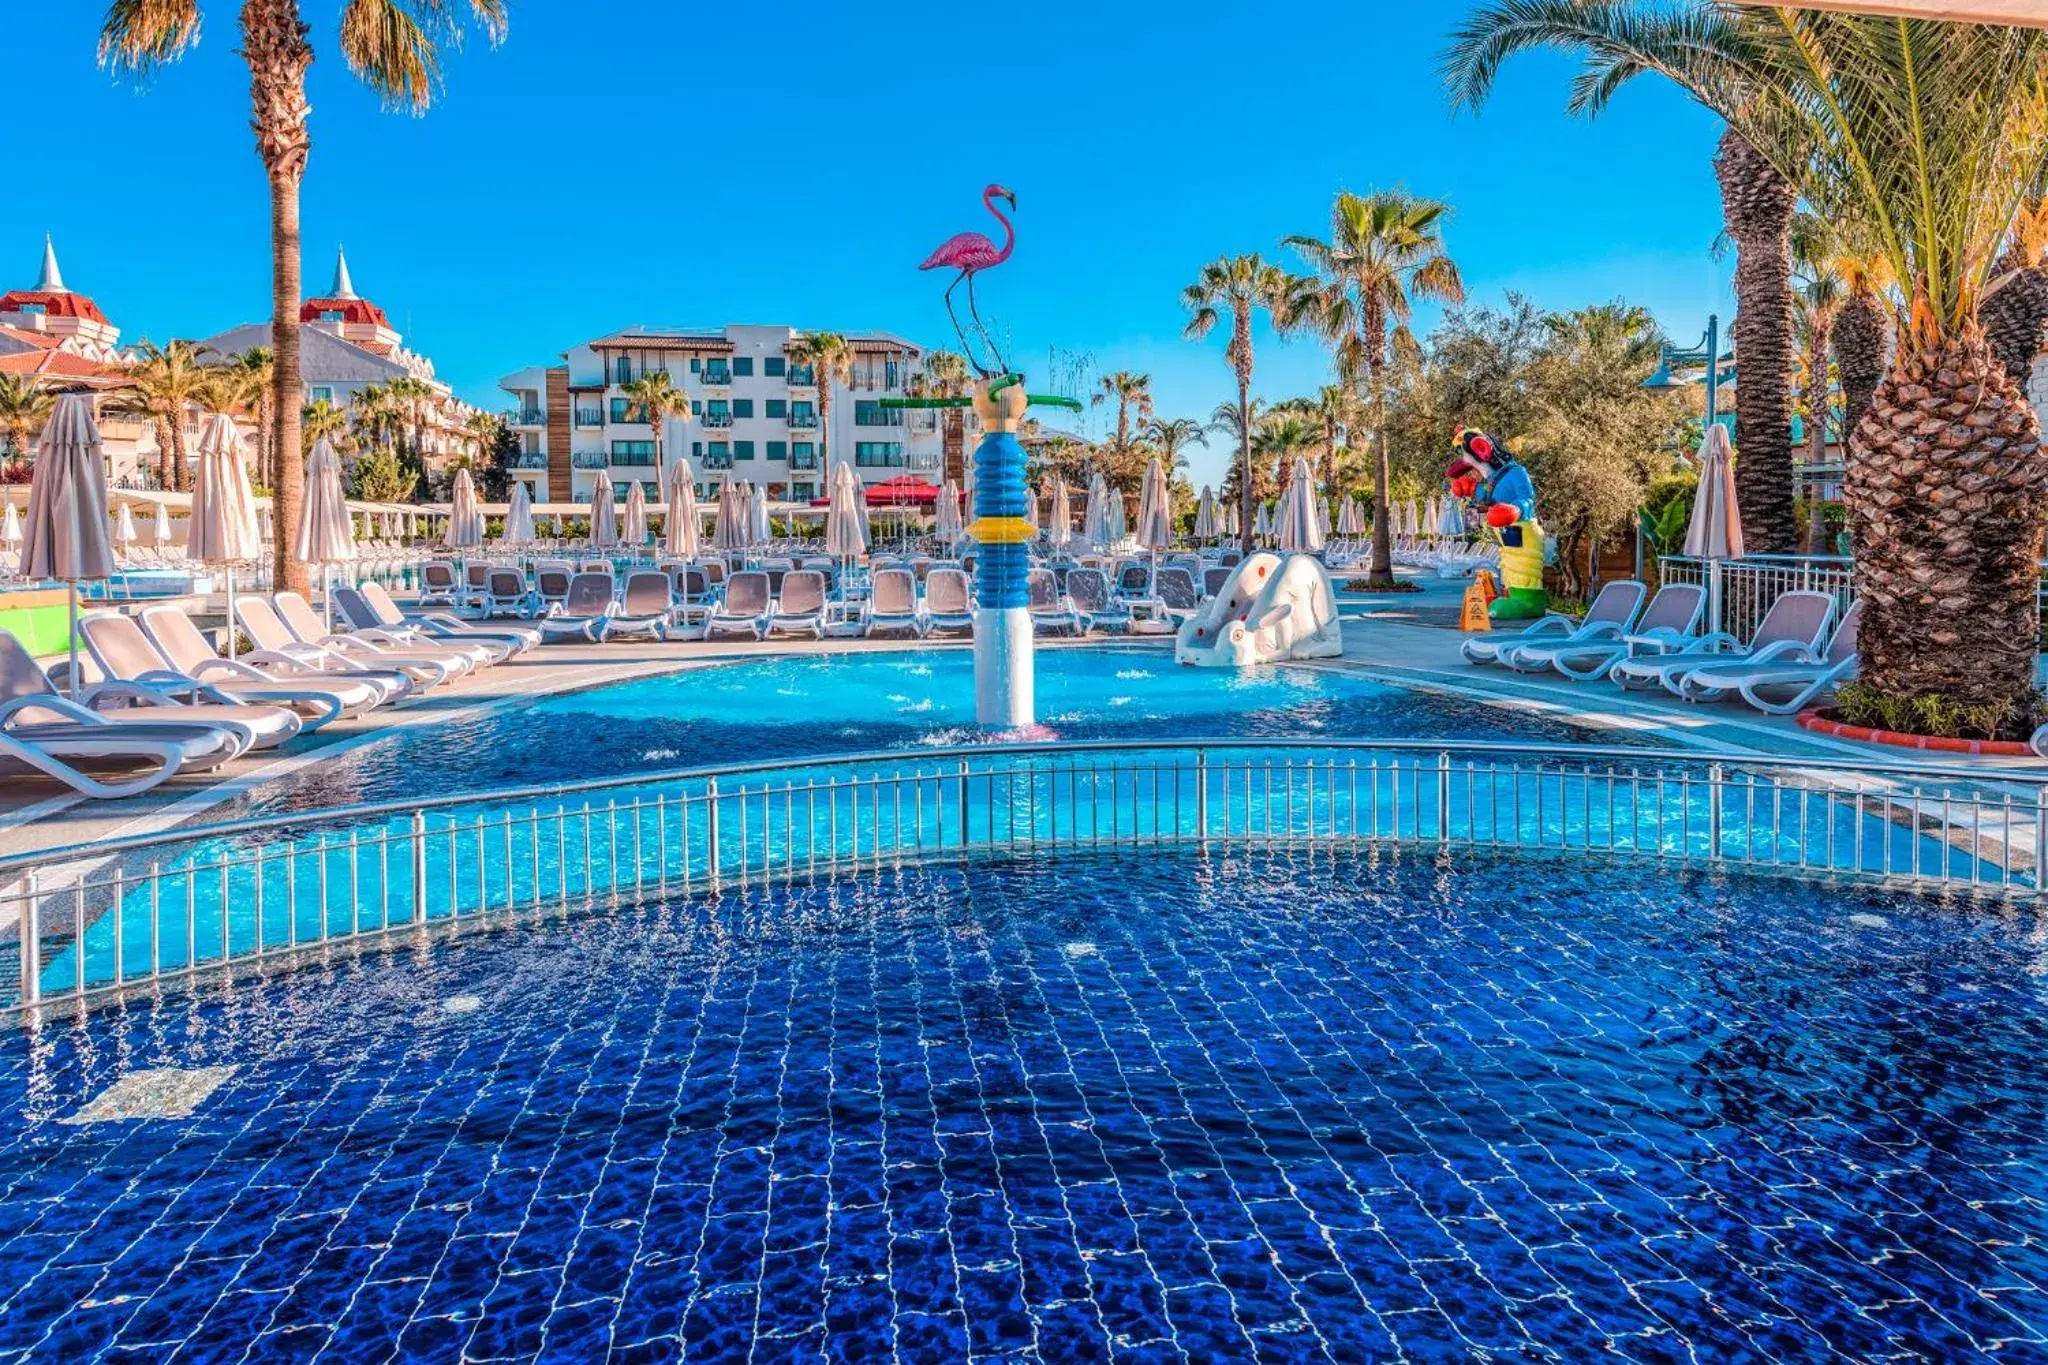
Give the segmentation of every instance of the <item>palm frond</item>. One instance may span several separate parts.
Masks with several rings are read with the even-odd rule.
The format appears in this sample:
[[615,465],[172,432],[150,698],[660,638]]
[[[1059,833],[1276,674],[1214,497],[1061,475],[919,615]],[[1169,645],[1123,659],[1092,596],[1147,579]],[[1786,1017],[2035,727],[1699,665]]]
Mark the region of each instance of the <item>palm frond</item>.
[[159,65],[175,60],[200,40],[201,22],[198,0],[112,0],[102,25],[98,49],[98,62],[107,69],[144,76]]

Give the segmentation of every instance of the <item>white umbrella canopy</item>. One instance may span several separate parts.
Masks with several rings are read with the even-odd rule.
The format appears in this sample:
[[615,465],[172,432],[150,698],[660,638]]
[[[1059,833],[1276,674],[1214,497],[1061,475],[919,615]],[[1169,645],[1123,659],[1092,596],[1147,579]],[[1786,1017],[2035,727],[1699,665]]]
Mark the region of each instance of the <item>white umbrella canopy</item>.
[[467,467],[456,471],[451,497],[451,510],[444,535],[444,544],[451,548],[474,548],[483,543],[483,520],[478,508],[473,481]]
[[1336,519],[1336,534],[1343,537],[1350,537],[1358,534],[1358,520],[1355,500],[1348,495],[1343,495],[1339,501]]
[[1281,501],[1274,530],[1279,548],[1284,552],[1314,554],[1324,548],[1324,536],[1307,460],[1303,458],[1296,461],[1292,478]]
[[1739,558],[1744,554],[1744,539],[1733,481],[1732,454],[1725,428],[1719,422],[1708,426],[1699,450],[1699,481],[1682,551],[1689,556],[1712,559]]
[[868,539],[866,520],[862,513],[865,500],[851,467],[843,464],[838,467],[833,480],[825,525],[825,546],[828,553],[843,560],[858,558],[867,551]]
[[1056,549],[1063,549],[1072,543],[1074,536],[1071,492],[1063,477],[1056,475],[1053,482],[1046,532],[1049,545]]
[[11,550],[18,550],[23,540],[23,532],[19,510],[10,497],[4,500],[4,512],[0,512],[0,544]]
[[1219,517],[1221,534],[1226,538],[1237,537],[1240,532],[1240,518],[1238,508],[1235,502],[1225,502],[1220,509]]
[[934,533],[942,541],[949,544],[959,537],[962,527],[958,490],[952,479],[945,479],[935,506]]
[[108,537],[108,509],[101,438],[93,417],[90,399],[76,393],[61,398],[43,431],[31,486],[19,571],[24,578],[65,580],[69,585],[70,686],[75,696],[81,688],[77,634],[77,582],[107,579],[115,569]]
[[1035,531],[1040,529],[1040,517],[1039,512],[1040,492],[1027,483],[1025,487],[1025,504],[1023,518],[1026,524]]
[[749,512],[748,529],[751,543],[757,546],[765,546],[773,540],[773,534],[765,483],[751,483],[747,484]]
[[715,509],[715,518],[712,542],[713,548],[722,551],[745,549],[745,531],[738,490],[727,475],[722,477]]
[[623,517],[622,539],[625,544],[637,548],[645,545],[648,539],[647,505],[642,484],[637,478],[629,486]]
[[348,511],[341,486],[341,463],[332,445],[324,437],[317,442],[305,465],[305,484],[295,536],[294,555],[308,563],[325,565],[350,562],[358,558],[353,521]]
[[1156,457],[1149,461],[1143,477],[1135,538],[1140,547],[1155,552],[1171,548],[1175,540],[1171,509],[1171,494],[1162,462]]
[[1440,535],[1450,537],[1461,537],[1465,532],[1463,512],[1457,498],[1446,496],[1440,500],[1440,508],[1436,531]]
[[159,502],[154,505],[151,520],[151,542],[160,551],[173,543],[170,521],[165,505]]
[[138,538],[137,532],[129,504],[123,502],[116,512],[113,537],[122,557],[127,557]]
[[259,557],[262,543],[243,458],[243,441],[233,421],[225,415],[215,413],[202,433],[194,477],[188,529],[188,559],[214,565],[232,565]]
[[680,458],[671,463],[667,477],[667,510],[664,527],[664,548],[670,555],[687,559],[696,557],[700,552],[700,516],[689,466]]
[[619,541],[618,513],[613,484],[607,472],[601,469],[596,474],[589,499],[590,515],[589,540],[593,547],[608,548],[617,545]]
[[1252,531],[1254,535],[1260,537],[1266,537],[1271,535],[1273,530],[1273,523],[1267,507],[1263,502],[1256,507]]
[[1210,486],[1204,484],[1200,493],[1193,528],[1193,536],[1197,541],[1215,538],[1219,530],[1213,491]]
[[1108,530],[1107,485],[1100,473],[1091,474],[1083,517],[1082,538],[1089,545],[1098,550],[1104,549],[1111,543]]
[[524,481],[515,480],[509,503],[502,540],[509,545],[526,545],[535,540],[536,535],[529,492]]

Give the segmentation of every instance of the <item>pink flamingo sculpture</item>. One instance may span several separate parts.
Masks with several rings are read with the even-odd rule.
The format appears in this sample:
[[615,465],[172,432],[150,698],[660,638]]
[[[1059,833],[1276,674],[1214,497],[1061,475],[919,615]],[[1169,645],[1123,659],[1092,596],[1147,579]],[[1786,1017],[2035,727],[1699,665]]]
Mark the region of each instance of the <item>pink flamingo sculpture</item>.
[[[974,275],[1009,259],[1015,244],[1014,226],[993,201],[999,198],[1007,202],[1012,213],[1016,210],[1016,195],[999,184],[989,184],[982,194],[983,205],[1005,227],[1006,237],[1000,249],[987,235],[970,231],[958,233],[942,243],[922,264],[919,269],[953,268],[959,273],[944,295],[947,309],[965,354],[985,379],[1009,370],[977,312],[974,291]],[[967,286],[967,301],[974,327],[995,362],[995,370],[982,365],[953,308],[952,293],[964,281]]]

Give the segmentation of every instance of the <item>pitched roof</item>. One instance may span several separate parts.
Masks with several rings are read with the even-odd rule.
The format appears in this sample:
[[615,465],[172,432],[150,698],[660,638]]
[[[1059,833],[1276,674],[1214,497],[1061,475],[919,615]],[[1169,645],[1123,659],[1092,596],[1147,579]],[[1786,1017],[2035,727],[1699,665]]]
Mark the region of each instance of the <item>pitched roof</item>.
[[[315,327],[302,324],[299,328],[302,378],[306,384],[383,383],[410,374],[404,366]],[[273,337],[269,323],[251,323],[224,332],[199,343],[223,356],[235,355],[257,346],[270,346]]]
[[118,367],[105,365],[57,348],[0,354],[0,373],[27,374],[66,378],[93,379],[116,382],[126,377]]

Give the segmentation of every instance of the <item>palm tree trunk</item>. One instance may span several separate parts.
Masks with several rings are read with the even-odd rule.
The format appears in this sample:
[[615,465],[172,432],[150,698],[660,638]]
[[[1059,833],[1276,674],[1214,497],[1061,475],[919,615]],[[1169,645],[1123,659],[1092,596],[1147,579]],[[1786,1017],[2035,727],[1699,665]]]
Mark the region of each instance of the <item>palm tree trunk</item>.
[[2026,720],[2035,693],[2035,659],[2041,631],[2036,596],[2048,473],[2037,417],[1983,339],[1973,336],[1927,352],[1904,353],[1894,363],[1857,435],[1858,457],[1848,466],[1847,499],[1856,551],[1854,574],[1865,607],[1859,634],[1860,678],[1884,696],[1902,699],[1934,698],[2002,718],[2008,734]]
[[832,471],[830,454],[831,376],[824,374],[817,375],[819,394],[819,435],[818,444],[821,470],[828,478]]
[[155,419],[155,427],[159,447],[156,464],[158,485],[160,489],[176,491],[171,475],[172,443],[173,445],[172,424],[159,414]]
[[1254,549],[1253,525],[1256,517],[1256,504],[1252,474],[1251,425],[1249,414],[1249,397],[1250,375],[1248,367],[1241,367],[1237,373],[1238,407],[1240,438],[1238,469],[1240,485],[1240,549],[1247,557]]
[[1792,400],[1789,378],[1793,353],[1794,321],[1789,227],[1798,196],[1795,187],[1731,128],[1724,135],[1714,164],[1722,193],[1726,225],[1738,248],[1735,281],[1737,314],[1732,331],[1738,367],[1735,483],[1746,548],[1755,553],[1791,553],[1796,549],[1797,533],[1793,503],[1790,435]]
[[177,491],[190,491],[191,479],[183,422],[175,418],[170,423],[173,482],[172,487]]
[[[1808,349],[1808,377],[1805,395],[1807,459],[1810,467],[1825,461],[1826,434],[1830,409],[1828,363],[1831,346],[1831,327],[1823,320],[1817,317],[1813,323]],[[1825,554],[1825,505],[1817,495],[1808,498],[1808,516],[1804,550],[1808,554]]]
[[1375,342],[1370,353],[1369,378],[1372,388],[1376,489],[1374,519],[1373,552],[1368,575],[1368,587],[1377,590],[1390,590],[1397,587],[1391,557],[1391,522],[1390,515],[1391,455],[1386,431],[1383,365],[1379,358],[1383,348]]

